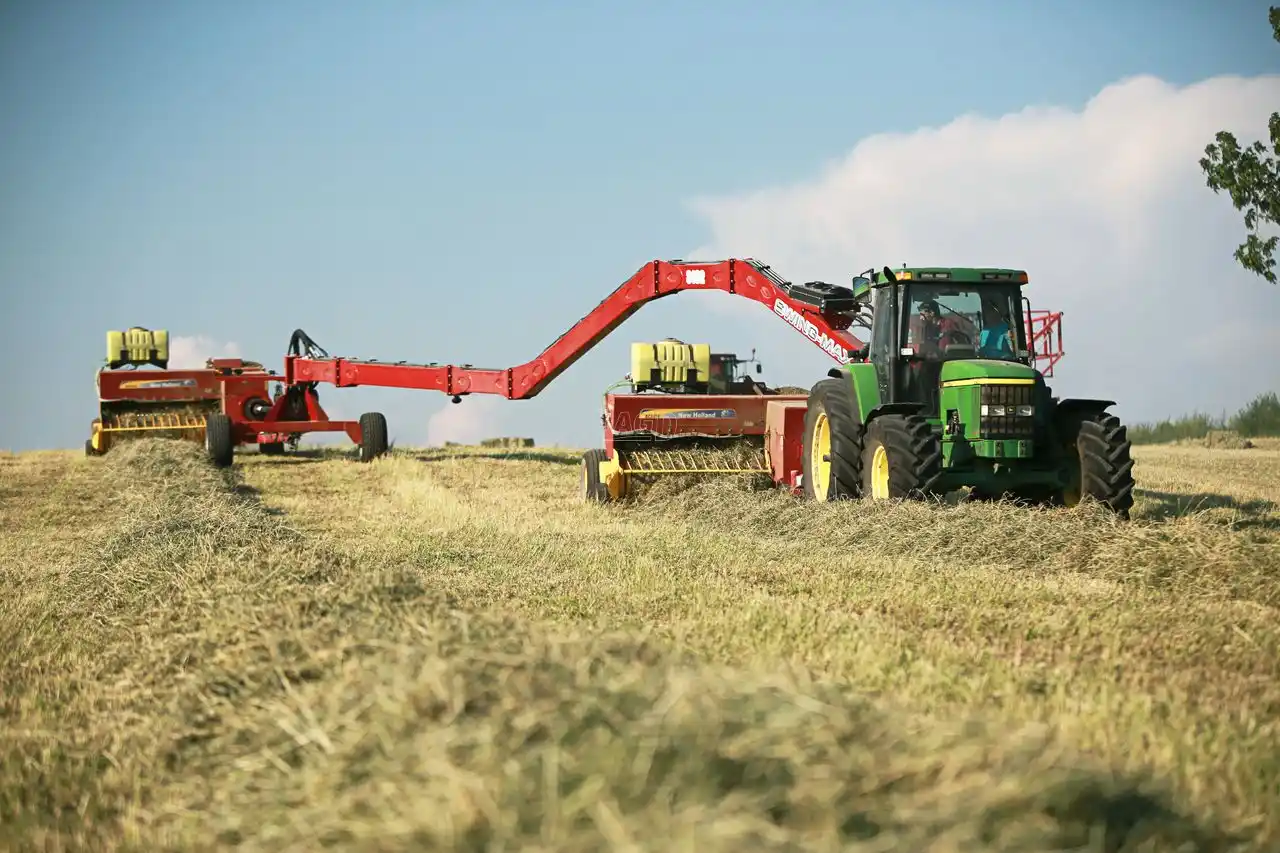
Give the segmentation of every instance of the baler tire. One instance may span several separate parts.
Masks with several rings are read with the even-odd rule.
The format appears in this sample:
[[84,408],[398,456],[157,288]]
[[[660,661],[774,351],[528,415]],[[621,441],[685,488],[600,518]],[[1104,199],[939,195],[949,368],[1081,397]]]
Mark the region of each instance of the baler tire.
[[1131,442],[1127,436],[1127,429],[1116,416],[1103,412],[1088,412],[1075,421],[1072,429],[1065,437],[1068,442],[1066,450],[1075,452],[1073,466],[1078,474],[1077,491],[1064,493],[1058,496],[1063,504],[1074,507],[1081,499],[1092,498],[1106,506],[1121,519],[1127,520],[1134,501],[1135,481],[1133,475],[1134,462],[1131,455]]
[[861,495],[862,479],[862,443],[864,434],[852,381],[848,377],[834,378],[819,380],[810,390],[804,422],[802,454],[803,494],[806,500],[820,500],[816,490],[812,456],[815,431],[820,417],[825,415],[830,435],[830,471],[825,500],[832,501],[857,499]]
[[284,442],[272,442],[270,443],[261,443],[258,447],[260,453],[264,455],[280,455],[284,453]]
[[607,456],[603,449],[592,449],[585,452],[582,459],[581,495],[584,502],[593,503],[608,503],[611,497],[609,493],[607,484],[601,481],[599,475],[599,464],[607,460]]
[[[864,494],[873,499],[886,499],[927,500],[938,496],[937,485],[942,469],[942,453],[941,442],[926,419],[918,415],[886,414],[873,419],[868,426],[863,448],[862,469]],[[886,482],[887,494],[876,495],[876,461],[881,449],[887,466]]]
[[206,451],[215,467],[226,468],[232,465],[235,445],[231,419],[224,413],[219,412],[209,415],[206,421],[205,430],[205,443]]
[[388,448],[388,433],[386,417],[381,412],[369,412],[361,415],[359,422],[361,428],[360,461],[365,463],[370,462],[386,453]]

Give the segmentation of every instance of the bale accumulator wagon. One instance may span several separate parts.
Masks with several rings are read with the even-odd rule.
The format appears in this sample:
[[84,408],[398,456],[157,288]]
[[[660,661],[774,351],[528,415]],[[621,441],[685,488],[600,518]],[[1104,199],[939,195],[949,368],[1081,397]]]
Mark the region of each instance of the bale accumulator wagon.
[[[210,358],[203,369],[169,369],[168,331],[133,327],[127,330],[107,332],[107,361],[97,375],[99,415],[93,420],[84,451],[91,456],[104,455],[116,442],[142,436],[174,438],[202,442],[215,466],[230,466],[236,446],[256,444],[262,453],[285,453],[286,447],[295,448],[302,433],[344,431],[360,448],[360,458],[366,462],[384,453],[387,446],[387,427],[382,413],[364,413],[359,422],[330,420],[320,404],[314,383],[292,383],[282,387],[281,378],[258,363],[235,358]],[[300,330],[291,342],[291,351],[324,355]],[[278,383],[275,395],[269,388],[271,382]]]
[[[1021,269],[940,267],[869,270],[846,288],[816,281],[793,285],[756,260],[731,259],[717,262],[653,261],[645,265],[531,362],[505,369],[292,355],[285,358],[285,383],[381,386],[441,391],[457,402],[469,394],[493,394],[512,399],[530,399],[646,303],[684,291],[718,290],[760,302],[840,364],[809,390],[779,389],[712,376],[716,363],[706,346],[670,341],[634,348],[631,391],[604,396],[604,447],[586,452],[582,465],[582,494],[587,500],[610,501],[627,496],[634,478],[670,474],[767,473],[779,487],[815,500],[925,498],[965,487],[978,499],[1009,495],[1035,502],[1070,506],[1089,496],[1126,517],[1133,500],[1132,464],[1125,429],[1107,410],[1115,401],[1054,398],[1044,380],[1061,356],[1061,314],[1032,310],[1021,290],[1029,278]],[[855,325],[869,330],[865,344],[849,332]]]

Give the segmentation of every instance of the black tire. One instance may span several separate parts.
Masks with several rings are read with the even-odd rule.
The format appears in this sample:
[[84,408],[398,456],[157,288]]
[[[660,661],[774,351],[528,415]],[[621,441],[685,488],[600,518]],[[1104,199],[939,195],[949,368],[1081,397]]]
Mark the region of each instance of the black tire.
[[1134,462],[1131,456],[1131,443],[1127,436],[1127,429],[1116,416],[1100,411],[1090,411],[1073,417],[1063,433],[1064,450],[1070,458],[1071,484],[1057,495],[1056,503],[1072,507],[1087,497],[1100,502],[1121,518],[1127,520],[1134,501],[1135,481],[1133,475]]
[[94,457],[99,455],[97,451],[93,448],[92,439],[86,439],[85,444],[85,455],[88,457]]
[[590,503],[608,503],[611,498],[607,485],[599,478],[599,464],[608,458],[604,450],[600,449],[592,449],[585,452],[582,459],[581,496],[584,501]]
[[[852,381],[849,377],[832,378],[818,381],[809,392],[805,417],[802,452],[803,492],[805,499],[827,501],[856,499],[861,495],[862,475],[862,450],[863,430]],[[830,466],[826,484],[818,483],[815,478],[814,455],[814,444],[819,425],[825,421],[830,445],[828,455]]]
[[[873,419],[866,430],[862,459],[862,490],[865,495],[874,499],[894,499],[923,500],[938,496],[936,485],[941,475],[942,457],[941,441],[925,418],[917,415],[885,414]],[[882,449],[887,471],[887,480],[881,482],[881,488],[877,491],[878,467],[875,462]]]
[[224,468],[232,465],[235,445],[231,419],[225,413],[214,413],[207,418],[205,429],[205,447],[210,459],[216,467]]
[[266,455],[280,455],[284,453],[284,442],[273,442],[271,443],[262,443],[258,445],[259,453]]
[[362,433],[362,440],[360,446],[360,461],[368,463],[385,454],[388,448],[388,432],[386,418],[382,413],[376,412],[362,414],[359,421]]

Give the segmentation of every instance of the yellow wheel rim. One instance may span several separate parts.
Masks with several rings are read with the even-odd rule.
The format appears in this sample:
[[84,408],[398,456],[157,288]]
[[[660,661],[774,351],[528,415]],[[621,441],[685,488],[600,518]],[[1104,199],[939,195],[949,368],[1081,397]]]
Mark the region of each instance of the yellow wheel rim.
[[871,472],[872,482],[872,494],[874,500],[887,500],[890,496],[889,463],[886,450],[882,444],[875,448],[872,460]]
[[831,443],[829,421],[824,411],[816,417],[811,448],[811,469],[814,480],[813,484],[815,499],[822,501],[828,500],[831,465],[829,457]]

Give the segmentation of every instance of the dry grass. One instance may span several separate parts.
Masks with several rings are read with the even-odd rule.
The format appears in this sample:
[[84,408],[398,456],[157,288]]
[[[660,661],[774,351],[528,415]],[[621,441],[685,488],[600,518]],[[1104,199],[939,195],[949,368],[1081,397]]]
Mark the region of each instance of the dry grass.
[[745,850],[1209,850],[1229,830],[1259,851],[1280,846],[1280,579],[1280,449],[1139,448],[1141,499],[1128,526],[1089,510],[1047,512],[998,506],[814,506],[728,484],[656,488],[634,506],[600,508],[576,503],[577,456],[553,451],[406,451],[366,467],[337,452],[265,459],[246,453],[235,476],[208,469],[193,445],[142,442],[96,460],[56,453],[0,456],[0,844],[17,849],[158,849]]

